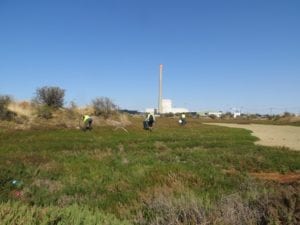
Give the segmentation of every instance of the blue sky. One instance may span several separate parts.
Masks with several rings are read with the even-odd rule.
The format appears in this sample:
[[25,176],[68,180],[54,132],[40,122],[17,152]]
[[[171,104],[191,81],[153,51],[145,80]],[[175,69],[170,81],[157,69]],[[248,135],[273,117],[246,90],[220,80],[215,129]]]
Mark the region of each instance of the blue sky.
[[173,99],[173,105],[199,111],[208,110],[227,110],[233,107],[243,107],[244,111],[269,112],[271,107],[276,110],[300,111],[300,1],[282,0],[177,0],[101,0],[75,0],[27,1],[0,0],[0,94],[9,94],[20,100],[32,98],[37,87],[46,86],[59,86],[66,89],[66,102],[73,100],[80,105],[89,104],[93,98],[100,96],[110,97],[122,108],[142,110],[147,107],[157,107],[159,64],[164,64],[163,92],[164,98]]

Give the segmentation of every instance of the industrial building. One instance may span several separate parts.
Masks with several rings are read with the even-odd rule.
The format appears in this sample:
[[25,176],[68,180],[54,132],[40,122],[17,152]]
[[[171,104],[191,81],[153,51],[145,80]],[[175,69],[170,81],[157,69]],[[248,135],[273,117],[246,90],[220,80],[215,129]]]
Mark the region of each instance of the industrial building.
[[177,113],[185,113],[189,112],[189,110],[185,108],[173,108],[172,105],[172,100],[168,99],[163,99],[162,92],[162,82],[163,66],[164,65],[160,64],[159,81],[159,88],[158,109],[150,108],[145,109],[145,112],[148,113],[156,113],[161,114],[172,113],[176,114]]
[[172,105],[172,101],[169,99],[162,99],[162,113],[185,113],[189,112],[189,110],[185,108],[173,108]]

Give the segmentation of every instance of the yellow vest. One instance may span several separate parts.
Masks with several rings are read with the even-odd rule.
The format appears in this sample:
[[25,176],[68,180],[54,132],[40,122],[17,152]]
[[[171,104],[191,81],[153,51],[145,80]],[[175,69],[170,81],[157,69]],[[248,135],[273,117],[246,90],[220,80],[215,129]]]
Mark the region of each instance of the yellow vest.
[[86,122],[90,117],[91,116],[85,115],[84,114],[84,118],[83,121]]

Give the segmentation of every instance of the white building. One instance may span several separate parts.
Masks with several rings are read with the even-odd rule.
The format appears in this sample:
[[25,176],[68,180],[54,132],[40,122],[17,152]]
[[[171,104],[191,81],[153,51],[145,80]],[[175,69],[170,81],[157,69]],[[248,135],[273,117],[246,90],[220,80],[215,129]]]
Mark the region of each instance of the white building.
[[232,108],[232,113],[234,118],[236,118],[241,116],[241,110],[240,109]]
[[162,113],[168,113],[172,112],[172,101],[169,99],[162,99]]
[[[189,111],[188,109],[184,108],[173,108],[172,105],[172,101],[169,99],[162,99],[162,114],[169,113],[174,113],[172,114],[181,113],[188,113]],[[145,111],[147,113],[156,113],[157,111],[156,109],[152,108],[146,108]]]
[[236,118],[241,116],[241,112],[239,111],[234,111],[233,113],[233,117]]
[[180,113],[185,113],[189,112],[189,110],[185,108],[173,108],[172,105],[172,101],[169,99],[162,99],[162,113],[175,113],[173,114]]

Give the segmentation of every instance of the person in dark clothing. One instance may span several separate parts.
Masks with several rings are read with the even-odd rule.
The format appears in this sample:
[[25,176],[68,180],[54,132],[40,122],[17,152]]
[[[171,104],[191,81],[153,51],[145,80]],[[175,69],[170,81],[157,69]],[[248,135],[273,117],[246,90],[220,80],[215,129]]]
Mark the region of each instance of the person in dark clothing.
[[178,122],[179,122],[179,124],[183,126],[187,123],[185,114],[183,114],[185,113],[181,114],[180,118]]
[[146,130],[150,130],[151,132],[153,128],[153,124],[155,123],[155,116],[153,114],[149,113],[145,119],[143,123],[144,125],[144,129]]

